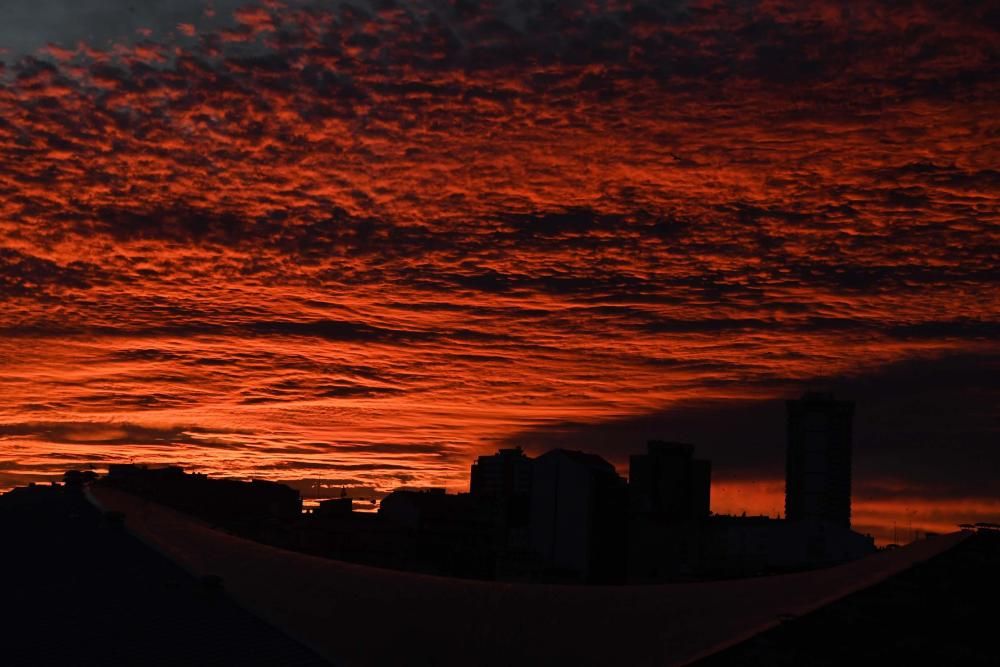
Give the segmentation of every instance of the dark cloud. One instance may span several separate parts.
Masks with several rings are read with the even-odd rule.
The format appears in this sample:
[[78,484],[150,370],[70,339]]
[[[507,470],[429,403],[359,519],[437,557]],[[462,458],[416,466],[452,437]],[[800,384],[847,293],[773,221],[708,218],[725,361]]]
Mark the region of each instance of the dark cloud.
[[91,445],[95,447],[122,445],[174,445],[178,446],[191,445],[207,447],[225,446],[219,438],[217,433],[210,433],[204,429],[197,427],[172,427],[162,428],[143,426],[126,422],[94,422],[77,421],[73,422],[29,422],[0,424],[0,438],[26,437],[55,443]]
[[84,290],[90,288],[93,279],[103,279],[103,271],[97,266],[81,261],[74,261],[65,265],[43,258],[23,253],[11,248],[0,248],[0,295],[11,297],[31,296],[36,298],[48,296],[54,296],[53,292],[61,292],[67,290]]
[[[879,499],[898,497],[990,497],[996,494],[993,470],[1000,465],[1000,451],[995,447],[1000,430],[995,408],[1000,398],[994,378],[1000,367],[1000,355],[950,356],[901,362],[851,377],[819,377],[793,382],[779,378],[769,389],[792,399],[809,390],[825,390],[856,403],[854,460],[856,488],[861,497]],[[698,455],[712,459],[716,480],[780,479],[784,477],[785,411],[784,399],[768,398],[757,400],[679,402],[665,411],[597,423],[556,423],[510,436],[505,442],[537,452],[571,442],[573,447],[598,452],[624,467],[630,454],[642,451],[647,440],[662,439],[696,443]]]

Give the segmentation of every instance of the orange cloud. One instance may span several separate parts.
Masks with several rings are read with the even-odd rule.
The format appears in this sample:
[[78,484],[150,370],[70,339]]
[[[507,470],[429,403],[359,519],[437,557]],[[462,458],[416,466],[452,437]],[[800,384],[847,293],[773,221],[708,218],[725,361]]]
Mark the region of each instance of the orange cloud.
[[[0,86],[0,362],[1,460],[18,462],[23,480],[75,463],[136,459],[180,462],[214,472],[312,477],[322,470],[349,470],[356,483],[382,489],[404,482],[463,486],[472,456],[522,432],[568,421],[594,425],[645,415],[690,401],[763,399],[817,378],[850,377],[920,360],[995,359],[998,303],[995,270],[998,216],[992,41],[980,10],[869,5],[847,14],[828,3],[766,2],[749,9],[709,3],[675,15],[654,4],[610,3],[603,22],[569,2],[550,9],[530,4],[516,18],[487,8],[315,11],[266,6],[239,11],[235,26],[176,41],[63,49],[11,64]],[[135,429],[82,442],[12,426],[55,422],[166,428],[170,442],[150,441]],[[774,491],[752,486],[716,491],[724,506],[771,513]]]

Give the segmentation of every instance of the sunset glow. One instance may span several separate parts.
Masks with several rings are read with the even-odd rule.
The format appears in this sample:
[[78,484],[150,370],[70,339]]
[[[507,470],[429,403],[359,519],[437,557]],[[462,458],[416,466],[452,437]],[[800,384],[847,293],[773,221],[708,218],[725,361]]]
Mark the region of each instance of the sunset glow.
[[595,450],[621,468],[648,438],[689,439],[714,460],[714,512],[783,512],[782,400],[817,385],[858,401],[853,520],[885,542],[895,524],[946,532],[959,522],[1000,519],[997,440],[1000,224],[1000,130],[996,12],[982,4],[786,2],[608,2],[361,3],[357,6],[270,2],[154,27],[107,42],[53,43],[0,58],[0,488],[51,479],[69,467],[128,461],[177,464],[212,474],[285,480],[335,495],[342,486],[377,495],[402,484],[465,488],[474,457],[516,442],[535,454],[552,445]]

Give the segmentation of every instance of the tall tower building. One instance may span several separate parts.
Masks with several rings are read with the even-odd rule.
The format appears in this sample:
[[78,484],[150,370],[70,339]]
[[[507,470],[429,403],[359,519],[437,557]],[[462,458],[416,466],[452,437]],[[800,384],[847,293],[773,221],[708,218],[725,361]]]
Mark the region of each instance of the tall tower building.
[[851,511],[851,459],[854,404],[849,401],[835,400],[830,393],[807,393],[801,399],[787,401],[786,516],[788,520],[819,519],[850,529]]

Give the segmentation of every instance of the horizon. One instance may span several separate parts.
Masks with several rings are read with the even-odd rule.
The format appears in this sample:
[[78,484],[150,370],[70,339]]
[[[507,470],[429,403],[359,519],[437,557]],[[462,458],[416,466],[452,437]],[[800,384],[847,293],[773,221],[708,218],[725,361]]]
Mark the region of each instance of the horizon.
[[[353,512],[376,512],[385,498],[395,492],[437,492],[469,495],[472,478],[471,473],[465,484],[456,487],[436,486],[402,485],[386,490],[381,490],[369,487],[352,487],[327,484],[322,479],[306,480],[267,480],[285,485],[295,490],[301,499],[303,512],[314,511],[323,500],[346,498],[369,503],[368,507],[355,505]],[[875,544],[880,546],[906,544],[930,535],[951,533],[975,523],[979,525],[998,525],[985,522],[964,521],[956,525],[945,521],[913,525],[913,514],[888,512],[882,516],[883,522],[871,522],[869,507],[863,505],[861,509],[862,522],[856,522],[857,510],[852,498],[851,507],[851,530],[874,538]],[[766,504],[741,504],[746,499],[736,500],[730,497],[717,504],[719,492],[725,492],[729,483],[710,483],[710,497],[709,516],[786,519],[786,480],[777,480],[755,480],[751,483],[754,487],[767,489],[763,494]],[[130,460],[128,464],[150,469],[175,468],[187,473],[202,474],[211,478],[249,481],[260,477],[235,477],[224,474],[211,474],[170,463],[149,464]],[[626,483],[632,484],[631,462],[627,459],[625,465],[612,463],[616,473]],[[533,459],[543,454],[568,448],[556,447],[538,452],[533,456],[518,445],[512,449]],[[110,469],[85,466],[70,471],[88,470],[107,476]],[[475,459],[469,470],[483,456],[488,457],[501,451],[497,450]],[[781,507],[774,507],[775,497],[780,495]],[[641,448],[627,455],[631,457],[646,451]],[[0,488],[0,494],[8,492],[12,488]],[[56,484],[58,479],[54,477],[46,481]],[[744,488],[739,488],[737,494],[747,493]],[[593,454],[584,450],[572,450],[567,450]],[[648,444],[664,441],[650,440]]]
[[997,166],[996,10],[982,4],[744,2],[444,2],[149,2],[48,0],[0,7],[0,464],[0,490],[57,479],[66,469],[135,461],[222,476],[385,492],[400,486],[466,488],[471,461],[502,447],[522,446],[532,456],[555,446],[597,453],[627,475],[627,457],[653,438],[690,442],[713,463],[712,509],[718,513],[784,515],[784,401],[817,387],[854,402],[853,524],[882,543],[894,532],[949,532],[962,523],[1000,522],[998,423],[1000,356],[1000,173]]

